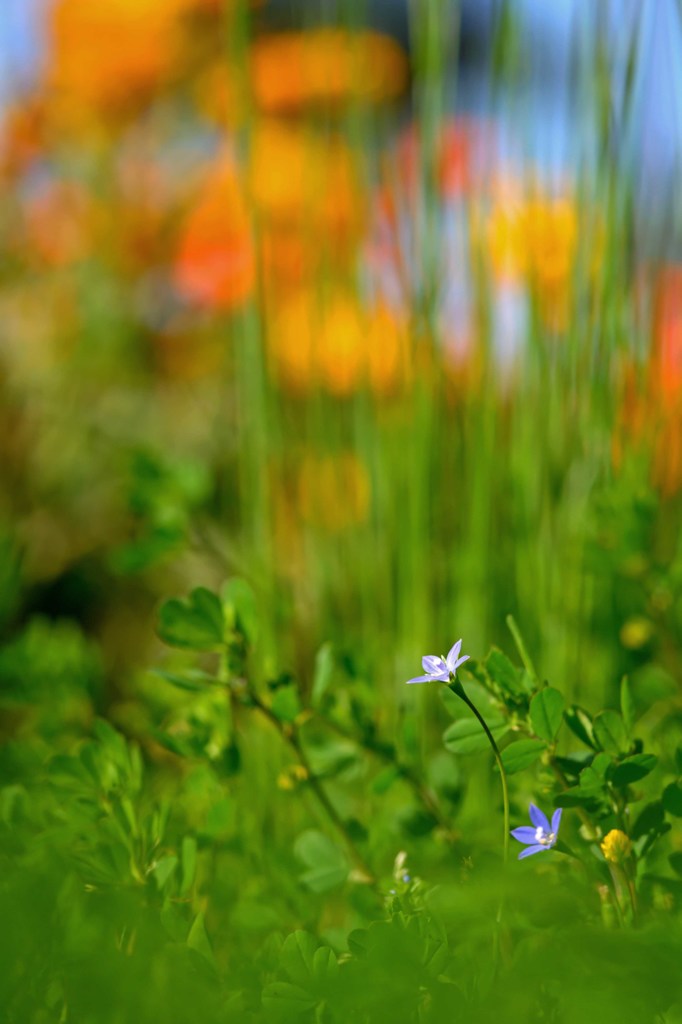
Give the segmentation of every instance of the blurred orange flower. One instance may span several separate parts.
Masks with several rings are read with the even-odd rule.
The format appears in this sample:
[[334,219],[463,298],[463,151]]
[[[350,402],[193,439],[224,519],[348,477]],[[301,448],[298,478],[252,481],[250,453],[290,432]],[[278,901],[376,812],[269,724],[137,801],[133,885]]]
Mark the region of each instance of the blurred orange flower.
[[682,265],[665,267],[660,273],[657,286],[654,314],[654,345],[651,371],[653,390],[666,411],[682,410]]
[[48,80],[52,88],[88,106],[96,107],[126,104],[153,88],[169,74],[177,57],[179,16],[187,5],[186,0],[62,0],[56,0],[50,10],[48,33],[50,48],[48,52]]
[[[447,201],[468,194],[474,185],[481,191],[480,173],[478,168],[487,150],[491,148],[492,132],[491,126],[483,120],[459,117],[444,119],[438,128],[435,145],[435,178],[442,195]],[[393,154],[387,165],[390,174],[399,176],[401,185],[410,196],[417,188],[424,164],[421,151],[420,126],[412,123],[401,133],[397,148],[397,160]]]
[[254,43],[251,55],[251,71],[256,102],[265,113],[288,113],[298,111],[310,105],[338,104],[353,98],[374,102],[379,102],[398,97],[406,87],[408,75],[407,58],[399,45],[390,37],[374,32],[353,32],[326,28],[299,32],[287,32],[263,36]]
[[196,200],[187,213],[181,229],[175,264],[174,278],[177,288],[185,298],[201,306],[223,310],[233,309],[243,304],[253,293],[256,277],[254,245],[250,219],[234,161],[224,156],[207,174]]
[[475,222],[476,233],[482,237],[494,278],[499,282],[516,283],[525,279],[537,296],[543,317],[550,326],[563,331],[567,326],[573,274],[578,250],[578,215],[575,201],[567,196],[551,197],[535,193],[529,199],[515,181],[506,180],[496,183],[491,204],[481,219],[479,214]]
[[671,265],[661,269],[654,284],[652,334],[652,345],[648,368],[641,369],[631,364],[625,368],[622,388],[621,409],[612,447],[614,465],[621,466],[626,448],[651,451],[653,482],[665,496],[675,495],[682,487],[682,265]]
[[364,219],[364,197],[351,150],[340,136],[322,137],[302,127],[268,119],[257,124],[253,134],[250,162],[250,191],[259,213],[269,221],[281,224],[296,224],[311,232],[322,232],[333,235],[335,243],[344,239],[353,239],[358,235]]
[[45,146],[45,103],[39,96],[32,96],[23,101],[6,105],[0,116],[0,175],[13,175],[23,172],[30,163],[43,153]]
[[654,310],[654,338],[650,374],[650,398],[655,439],[653,473],[654,481],[665,495],[677,494],[682,487],[682,265],[664,267],[657,280]]
[[191,83],[191,89],[197,108],[206,119],[220,128],[233,128],[241,122],[247,112],[241,93],[239,78],[234,68],[222,60],[220,63],[210,65],[200,72]]
[[269,338],[275,367],[284,382],[296,390],[308,390],[319,386],[340,397],[346,396],[363,386],[369,386],[378,394],[387,394],[405,381],[409,365],[406,324],[382,302],[364,310],[355,298],[342,292],[333,295],[326,304],[318,303],[308,292],[300,292],[283,301],[272,319]]

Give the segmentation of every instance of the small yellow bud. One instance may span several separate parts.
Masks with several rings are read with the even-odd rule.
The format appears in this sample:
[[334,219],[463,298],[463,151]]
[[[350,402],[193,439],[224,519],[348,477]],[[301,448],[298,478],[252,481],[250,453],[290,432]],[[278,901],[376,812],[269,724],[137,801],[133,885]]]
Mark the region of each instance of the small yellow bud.
[[632,845],[628,836],[623,831],[616,829],[612,829],[603,839],[601,845],[601,849],[606,860],[611,863],[618,864],[622,864],[630,855],[632,851]]
[[302,764],[293,764],[279,774],[277,784],[280,789],[287,791],[291,791],[300,783],[305,781],[308,777],[307,771]]
[[652,638],[654,630],[653,624],[645,618],[641,617],[633,617],[626,621],[623,625],[620,631],[620,640],[624,647],[633,650],[637,650],[645,646]]

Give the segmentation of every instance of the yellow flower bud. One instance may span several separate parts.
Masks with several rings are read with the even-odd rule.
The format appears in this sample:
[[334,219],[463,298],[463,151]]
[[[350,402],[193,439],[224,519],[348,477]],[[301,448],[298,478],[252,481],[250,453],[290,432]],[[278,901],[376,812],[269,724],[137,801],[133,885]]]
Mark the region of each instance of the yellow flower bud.
[[307,780],[308,773],[304,766],[299,764],[292,764],[278,775],[277,784],[279,788],[286,791],[290,791],[294,789],[301,783]]
[[630,855],[632,851],[632,845],[628,836],[623,831],[616,829],[612,829],[604,838],[601,844],[601,849],[606,860],[611,863],[618,864],[622,864]]

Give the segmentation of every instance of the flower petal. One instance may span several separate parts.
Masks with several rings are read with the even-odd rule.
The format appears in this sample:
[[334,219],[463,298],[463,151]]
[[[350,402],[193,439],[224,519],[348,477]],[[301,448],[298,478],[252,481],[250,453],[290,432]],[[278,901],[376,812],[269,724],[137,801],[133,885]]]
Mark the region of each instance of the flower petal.
[[511,831],[510,834],[518,841],[527,844],[536,844],[537,840],[536,829],[529,826],[522,826]]
[[558,809],[554,811],[551,821],[551,832],[557,835],[559,830],[562,814],[562,808],[558,808]]
[[543,845],[538,844],[536,845],[528,846],[527,848],[519,853],[518,858],[520,860],[537,853],[544,851],[548,849],[548,847]]
[[432,675],[437,673],[441,673],[447,669],[445,662],[440,657],[429,655],[422,658],[422,664],[424,671]]
[[530,821],[537,827],[542,828],[544,832],[548,833],[551,831],[549,821],[543,812],[534,804],[530,804],[529,811]]
[[456,664],[462,644],[462,639],[461,639],[455,643],[450,650],[447,656],[446,663],[448,670],[454,673],[456,670]]
[[407,681],[408,684],[430,682],[438,681],[441,682],[448,682],[450,677],[448,671],[435,674],[430,674],[414,678]]
[[464,655],[455,662],[454,667],[450,668],[450,671],[454,674],[461,665],[467,660],[471,657],[468,655]]

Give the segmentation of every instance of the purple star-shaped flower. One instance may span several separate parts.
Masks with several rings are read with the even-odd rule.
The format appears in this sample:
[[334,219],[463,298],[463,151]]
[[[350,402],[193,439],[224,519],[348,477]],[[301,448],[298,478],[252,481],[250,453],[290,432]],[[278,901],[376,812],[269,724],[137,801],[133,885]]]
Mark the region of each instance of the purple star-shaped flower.
[[529,813],[532,826],[522,826],[511,831],[511,836],[528,847],[519,853],[518,860],[551,848],[556,844],[562,813],[562,808],[555,810],[550,823],[544,813],[536,805],[530,804]]
[[462,644],[461,638],[451,649],[446,658],[430,655],[422,657],[422,664],[426,674],[406,681],[410,684],[434,681],[448,682],[455,674],[459,666],[469,659],[469,655],[459,656]]

